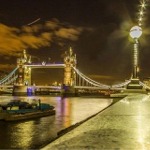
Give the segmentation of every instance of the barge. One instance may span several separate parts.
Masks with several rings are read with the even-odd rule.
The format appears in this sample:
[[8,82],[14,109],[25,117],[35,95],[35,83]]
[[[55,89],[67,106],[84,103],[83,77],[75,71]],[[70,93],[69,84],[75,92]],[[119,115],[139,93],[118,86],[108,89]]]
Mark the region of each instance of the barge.
[[42,104],[40,100],[38,100],[35,104],[35,102],[31,104],[29,103],[16,100],[15,100],[11,102],[6,105],[0,105],[0,120],[11,121],[23,120],[36,118],[41,117],[52,115],[55,115],[55,111],[54,106],[48,105],[50,104],[43,103]]

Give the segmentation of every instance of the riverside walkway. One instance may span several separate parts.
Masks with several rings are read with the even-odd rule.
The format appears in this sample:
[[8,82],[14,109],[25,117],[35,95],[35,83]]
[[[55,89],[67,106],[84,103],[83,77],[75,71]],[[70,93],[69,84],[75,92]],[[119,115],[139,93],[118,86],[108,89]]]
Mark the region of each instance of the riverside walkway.
[[101,150],[105,149],[110,150],[116,149],[115,150],[150,150],[150,96],[145,94],[138,94],[136,93],[126,97],[106,109],[102,112],[82,124],[76,128],[65,134],[51,143],[41,149],[44,150],[81,150],[88,150],[86,149],[95,150]]

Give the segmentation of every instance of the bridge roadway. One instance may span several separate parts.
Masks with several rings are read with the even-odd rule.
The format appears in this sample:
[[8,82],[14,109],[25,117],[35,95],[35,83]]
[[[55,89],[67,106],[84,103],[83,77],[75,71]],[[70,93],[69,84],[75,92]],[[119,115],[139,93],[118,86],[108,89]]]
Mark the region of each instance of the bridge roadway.
[[0,88],[13,88],[13,85],[0,85]]
[[64,68],[65,66],[65,64],[48,64],[44,63],[42,64],[34,64],[24,65],[25,67],[38,68]]
[[121,149],[126,150],[130,149],[131,150],[146,150],[150,149],[150,125],[149,127],[150,121],[150,96],[145,94],[139,94],[135,93],[126,97],[114,104],[109,107],[94,117],[83,123],[79,126],[57,139],[53,142],[41,149],[43,150],[47,150],[51,149],[55,150],[59,149],[63,150],[67,149],[72,150],[76,149],[81,150],[85,149],[106,150]]
[[[112,88],[114,87],[109,88],[105,87],[101,87],[87,86],[74,86],[75,89],[83,89],[87,90],[85,89],[94,90],[125,90],[125,88]],[[39,88],[44,89],[59,89],[59,90],[63,87],[59,86],[47,86],[39,85],[37,86],[27,86],[29,87],[37,89]],[[13,88],[13,85],[0,85],[0,88]]]
[[[60,93],[62,92],[62,86],[44,86],[41,85],[37,86],[29,86],[27,87],[32,89],[32,92],[35,92],[41,94],[44,92],[44,94],[53,93],[55,92]],[[111,89],[98,87],[80,86],[75,86],[74,88],[76,89],[75,93],[77,94],[78,93],[82,93],[86,92],[84,93],[95,91],[99,91],[99,90],[103,91],[107,91],[111,90],[116,91],[114,90],[119,91],[124,90],[124,88],[113,88]],[[0,91],[3,92],[9,93],[12,94],[13,92],[13,85],[0,85]],[[73,92],[72,94],[74,94]]]
[[125,90],[125,88],[117,88],[113,87],[107,88],[109,87],[104,87],[100,86],[102,87],[90,86],[74,86],[75,89],[84,89],[97,90]]

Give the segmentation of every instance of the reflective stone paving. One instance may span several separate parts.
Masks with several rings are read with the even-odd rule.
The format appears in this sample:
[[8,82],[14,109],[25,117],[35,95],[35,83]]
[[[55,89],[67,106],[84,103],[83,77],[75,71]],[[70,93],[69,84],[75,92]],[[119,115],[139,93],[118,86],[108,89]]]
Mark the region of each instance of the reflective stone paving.
[[97,115],[89,120],[85,122],[73,130],[67,133],[48,145],[42,149],[47,150],[51,149],[53,150],[57,149],[66,150],[72,150],[70,149],[77,150],[84,149],[97,150],[101,150],[105,149],[110,150],[114,149],[117,150],[124,150],[128,149],[133,150],[150,150],[150,96],[143,94],[136,94],[131,95],[124,98],[118,102]]

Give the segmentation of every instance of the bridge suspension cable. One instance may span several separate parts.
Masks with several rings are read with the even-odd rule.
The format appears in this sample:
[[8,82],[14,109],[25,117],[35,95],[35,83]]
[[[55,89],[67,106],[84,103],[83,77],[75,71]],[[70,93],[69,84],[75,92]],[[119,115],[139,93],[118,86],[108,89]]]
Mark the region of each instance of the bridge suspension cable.
[[131,81],[132,80],[128,80],[122,83],[117,84],[113,85],[109,86],[111,85],[106,85],[95,81],[91,79],[82,73],[77,69],[73,67],[73,68],[78,75],[84,80],[90,84],[90,85],[103,88],[107,89],[120,88],[124,87],[130,83]]
[[130,80],[126,80],[128,81],[121,83],[110,86],[113,88],[118,88],[123,87],[127,85],[132,81]]
[[100,87],[108,89],[110,88],[110,86],[103,84],[100,83],[93,80],[86,76],[77,69],[74,67],[73,68],[78,75],[84,80],[93,86]]
[[7,76],[0,80],[0,85],[5,84],[9,84],[15,81],[18,75],[15,74],[18,69],[17,66],[12,72],[7,75]]

